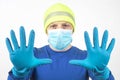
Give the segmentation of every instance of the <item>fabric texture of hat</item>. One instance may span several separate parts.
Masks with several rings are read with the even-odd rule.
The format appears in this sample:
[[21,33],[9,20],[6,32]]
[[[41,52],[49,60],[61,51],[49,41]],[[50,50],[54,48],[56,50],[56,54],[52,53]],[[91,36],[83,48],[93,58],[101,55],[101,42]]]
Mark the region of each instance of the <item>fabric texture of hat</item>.
[[53,5],[47,9],[44,15],[44,28],[46,33],[46,31],[48,26],[52,23],[58,21],[65,21],[70,23],[71,25],[72,23],[73,28],[73,32],[74,30],[75,24],[74,15],[73,11],[67,6],[63,4],[59,3],[57,3]]

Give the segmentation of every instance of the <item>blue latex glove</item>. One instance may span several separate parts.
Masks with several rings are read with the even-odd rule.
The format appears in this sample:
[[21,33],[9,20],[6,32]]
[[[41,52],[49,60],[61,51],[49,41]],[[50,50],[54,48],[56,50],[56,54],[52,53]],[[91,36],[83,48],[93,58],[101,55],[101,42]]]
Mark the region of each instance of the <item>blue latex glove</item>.
[[88,54],[87,53],[87,58],[83,60],[71,60],[69,63],[71,64],[80,65],[88,69],[89,70],[99,73],[102,73],[103,77],[105,77],[105,78],[109,76],[109,71],[107,67],[107,65],[109,61],[111,52],[114,46],[115,40],[114,38],[113,38],[107,48],[106,48],[108,37],[108,32],[106,29],[104,32],[102,40],[102,43],[100,47],[99,46],[98,31],[96,27],[94,28],[93,37],[93,42],[94,46],[92,48],[92,44],[91,44],[89,36],[87,31],[85,31],[84,36],[87,50]]
[[28,46],[26,46],[26,40],[25,31],[23,27],[20,27],[20,47],[18,44],[15,34],[13,30],[11,30],[11,38],[14,48],[13,50],[10,40],[8,39],[10,38],[6,38],[6,42],[7,48],[10,54],[10,59],[12,63],[14,66],[14,68],[12,70],[14,75],[19,76],[20,72],[23,76],[25,72],[26,74],[26,71],[30,69],[39,65],[47,64],[52,62],[52,60],[50,59],[38,59],[34,57],[33,49],[34,47],[33,48],[34,44],[34,40],[35,34],[33,30],[31,30],[29,38]]

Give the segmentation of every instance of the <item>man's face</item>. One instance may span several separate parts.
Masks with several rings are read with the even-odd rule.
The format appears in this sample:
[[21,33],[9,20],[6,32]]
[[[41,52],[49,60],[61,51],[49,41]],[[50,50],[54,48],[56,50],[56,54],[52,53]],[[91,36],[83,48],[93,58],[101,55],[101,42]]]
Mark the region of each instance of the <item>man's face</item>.
[[48,31],[49,30],[62,29],[69,30],[73,30],[73,28],[71,24],[67,22],[61,21],[57,22],[55,22],[50,24],[47,29],[47,33]]

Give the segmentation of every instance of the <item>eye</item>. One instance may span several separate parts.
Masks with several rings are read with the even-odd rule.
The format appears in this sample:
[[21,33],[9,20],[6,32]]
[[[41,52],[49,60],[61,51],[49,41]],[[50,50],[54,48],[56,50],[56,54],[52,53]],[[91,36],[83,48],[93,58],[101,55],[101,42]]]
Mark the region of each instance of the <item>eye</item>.
[[63,25],[62,23],[63,29],[67,29],[71,28],[71,25],[68,23],[64,23]]
[[57,25],[55,24],[53,24],[48,27],[51,29],[56,29],[57,27]]

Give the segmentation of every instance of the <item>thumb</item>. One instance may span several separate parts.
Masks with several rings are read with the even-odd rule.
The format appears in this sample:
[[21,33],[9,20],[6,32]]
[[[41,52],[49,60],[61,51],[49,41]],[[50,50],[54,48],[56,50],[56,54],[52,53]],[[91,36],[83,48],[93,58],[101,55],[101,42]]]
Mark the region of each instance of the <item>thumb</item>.
[[70,60],[69,62],[70,64],[82,66],[88,69],[89,64],[88,63],[86,60]]
[[42,65],[52,63],[52,60],[47,58],[45,59],[35,59],[32,65],[32,67],[37,67],[35,66]]

